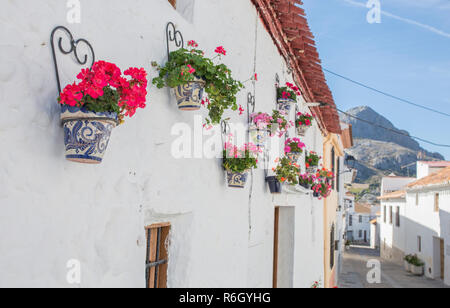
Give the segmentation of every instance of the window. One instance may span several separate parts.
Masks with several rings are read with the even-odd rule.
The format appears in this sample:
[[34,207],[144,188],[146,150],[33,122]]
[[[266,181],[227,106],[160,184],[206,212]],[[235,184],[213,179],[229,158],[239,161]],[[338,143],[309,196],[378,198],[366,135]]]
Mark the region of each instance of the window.
[[330,235],[330,268],[333,269],[335,264],[335,228],[334,224],[333,224]]
[[349,226],[353,226],[353,216],[351,215],[349,215]]
[[362,223],[363,222],[363,218],[361,214],[359,217],[359,223]]
[[418,236],[418,252],[422,252],[422,237],[420,236]]
[[176,4],[177,0],[168,0],[171,5],[175,8],[176,8]]
[[167,245],[170,231],[170,223],[164,223],[162,224],[156,224],[146,228],[147,245],[146,270],[146,284],[147,288],[166,288],[167,286],[168,255],[168,249]]
[[396,216],[396,227],[400,227],[400,207],[397,207]]
[[389,215],[390,221],[389,219],[391,226],[393,223],[393,207],[391,206],[389,207],[390,215],[389,213],[390,217]]
[[440,196],[439,193],[435,194],[434,211],[435,212],[439,212],[439,198]]
[[387,208],[388,207],[384,206],[383,215],[384,213],[384,223],[387,223]]
[[420,194],[416,193],[416,206],[419,206],[419,195]]
[[339,157],[338,160],[337,167],[336,178],[337,192],[340,192],[340,175],[341,171],[340,169],[341,165],[341,161]]
[[363,231],[361,230],[359,230],[359,238],[361,239],[363,236]]

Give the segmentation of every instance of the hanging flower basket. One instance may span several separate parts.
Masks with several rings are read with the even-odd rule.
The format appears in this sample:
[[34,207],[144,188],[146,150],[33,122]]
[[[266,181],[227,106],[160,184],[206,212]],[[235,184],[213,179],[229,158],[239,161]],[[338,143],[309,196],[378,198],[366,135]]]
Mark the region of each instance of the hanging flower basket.
[[315,152],[309,152],[305,157],[305,164],[307,172],[307,173],[314,174],[315,174],[318,168],[321,157]]
[[290,138],[286,140],[285,145],[285,153],[287,157],[291,162],[292,163],[297,164],[303,152],[303,149],[306,147],[305,144],[300,141],[300,139],[296,138],[292,138],[291,140]]
[[302,154],[301,152],[289,152],[291,153],[286,153],[287,158],[292,162],[290,163],[293,163],[297,164],[300,159],[300,158]]
[[[245,86],[239,81],[234,79],[230,70],[225,64],[216,64],[216,59],[220,59],[228,53],[222,46],[215,49],[216,56],[213,58],[206,57],[204,52],[198,49],[199,45],[194,41],[188,41],[188,49],[182,48],[170,53],[169,61],[162,66],[155,62],[151,65],[159,70],[159,76],[151,81],[160,89],[166,86],[174,89],[179,109],[184,111],[197,110],[203,105],[208,109],[209,115],[206,120],[207,124],[215,125],[220,123],[225,111],[230,110],[243,112],[237,102],[236,96]],[[207,98],[203,98],[203,92],[207,93]]]
[[304,114],[300,112],[299,111],[296,115],[296,119],[295,123],[298,135],[301,136],[305,136],[310,127],[312,126],[313,116],[309,114]]
[[61,120],[64,128],[64,138],[66,153],[66,159],[73,162],[92,164],[98,164],[102,162],[105,153],[108,146],[112,130],[116,127],[118,118],[117,113],[95,113],[76,107],[62,106]]
[[97,164],[101,163],[109,142],[112,130],[119,124],[123,122],[125,117],[131,117],[135,115],[137,108],[146,108],[147,82],[147,74],[144,69],[132,68],[125,71],[123,77],[121,71],[116,65],[102,61],[94,63],[92,69],[83,69],[77,78],[81,81],[65,87],[58,100],[61,105],[61,119],[64,129],[64,137],[67,160],[80,163]]
[[223,157],[223,166],[226,171],[227,175],[228,185],[231,188],[244,188],[247,181],[248,176],[248,172],[252,169],[257,168],[257,164],[258,162],[257,158],[259,153],[261,153],[261,149],[252,143],[244,144],[240,149],[232,143],[232,138],[230,135],[227,142],[224,146]]
[[288,112],[292,109],[292,105],[297,103],[297,101],[291,99],[287,99],[279,98],[278,101],[278,108],[279,110],[284,112]]
[[275,176],[271,176],[266,178],[267,183],[268,183],[271,194],[281,194],[282,190],[282,187],[280,181]]
[[194,80],[178,86],[173,88],[176,98],[179,110],[186,111],[194,111],[199,110],[202,106],[202,101],[204,92],[204,88],[206,83],[203,79],[198,78],[194,76]]
[[228,170],[227,171],[227,175],[228,187],[233,188],[245,188],[246,183],[248,178],[248,171],[240,172],[236,172]]
[[299,88],[294,85],[290,83],[286,83],[285,87],[278,88],[277,93],[278,102],[278,106],[280,111],[288,112],[290,111],[293,104],[297,104],[297,97],[301,95]]

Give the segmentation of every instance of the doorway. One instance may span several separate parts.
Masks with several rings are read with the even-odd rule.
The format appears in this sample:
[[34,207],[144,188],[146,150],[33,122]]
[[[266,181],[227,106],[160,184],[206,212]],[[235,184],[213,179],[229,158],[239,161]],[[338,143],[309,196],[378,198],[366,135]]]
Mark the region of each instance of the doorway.
[[440,279],[444,280],[445,278],[445,244],[444,240],[440,238],[434,237],[433,240],[433,272],[433,278],[436,279]]
[[294,257],[295,237],[295,208],[291,207],[275,207],[274,236],[274,256],[273,279],[273,288],[293,288]]
[[443,239],[440,239],[440,253],[441,271],[441,279],[444,280],[445,280],[445,243]]
[[364,231],[364,242],[367,243],[368,242],[367,239],[367,231]]

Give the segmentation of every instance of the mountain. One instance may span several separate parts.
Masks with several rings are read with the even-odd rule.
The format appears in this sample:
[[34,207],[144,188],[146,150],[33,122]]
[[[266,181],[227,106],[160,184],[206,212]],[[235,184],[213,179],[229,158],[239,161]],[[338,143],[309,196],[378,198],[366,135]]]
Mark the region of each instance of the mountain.
[[[346,112],[351,116],[344,115],[341,120],[352,125],[353,129],[354,147],[348,150],[347,153],[355,157],[357,161],[358,176],[356,181],[360,183],[375,183],[379,182],[381,177],[393,173],[406,176],[414,176],[416,172],[416,168],[415,163],[419,160],[444,160],[444,157],[438,153],[433,153],[423,149],[420,145],[407,131],[396,128],[389,120],[369,107],[365,106],[361,106],[352,109]],[[376,124],[377,126],[355,119],[354,117]]]

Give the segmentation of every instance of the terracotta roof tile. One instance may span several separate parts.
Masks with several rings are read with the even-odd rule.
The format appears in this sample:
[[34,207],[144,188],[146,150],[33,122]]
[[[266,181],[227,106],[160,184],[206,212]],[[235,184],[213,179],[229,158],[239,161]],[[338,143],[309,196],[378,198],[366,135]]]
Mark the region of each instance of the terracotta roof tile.
[[327,84],[315,44],[314,37],[309,27],[304,9],[299,6],[303,4],[301,0],[251,0],[258,10],[262,20],[267,30],[272,37],[281,54],[292,67],[295,81],[301,90],[306,101],[311,102],[322,102],[330,105],[326,107],[317,107],[311,108],[316,117],[320,127],[331,133],[340,134],[341,130],[339,117],[332,94]]
[[420,162],[429,165],[431,167],[439,168],[440,167],[444,168],[445,167],[450,167],[450,162],[448,161],[422,161]]
[[401,191],[397,191],[383,195],[383,196],[376,198],[379,200],[397,199],[402,199],[406,197],[406,191],[402,190]]
[[355,211],[356,213],[367,214],[371,214],[371,207],[370,205],[357,203],[355,206]]
[[431,186],[444,185],[449,185],[450,187],[450,167],[448,167],[444,169],[427,177],[420,179],[419,180],[409,184],[407,188],[411,189]]

